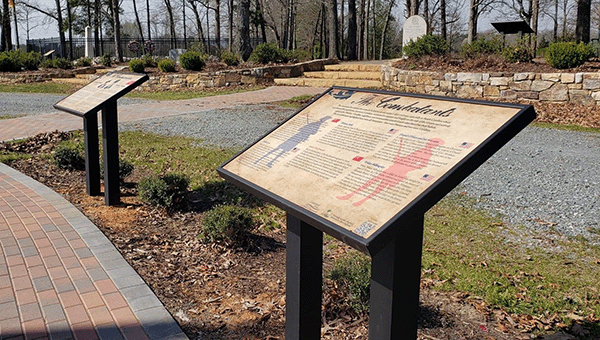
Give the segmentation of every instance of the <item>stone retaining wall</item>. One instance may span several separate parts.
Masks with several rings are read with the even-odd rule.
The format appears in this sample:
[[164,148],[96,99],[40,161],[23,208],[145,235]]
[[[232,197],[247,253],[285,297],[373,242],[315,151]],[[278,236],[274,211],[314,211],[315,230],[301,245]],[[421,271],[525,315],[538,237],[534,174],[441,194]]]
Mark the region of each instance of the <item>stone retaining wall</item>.
[[403,70],[384,65],[382,69],[383,85],[404,92],[411,92],[465,98],[496,99],[506,99],[511,100],[520,99],[544,102],[567,102],[588,105],[600,105],[600,73],[478,73],[450,73]]
[[203,72],[183,74],[171,73],[165,73],[154,76],[151,76],[149,80],[138,87],[139,91],[191,88],[200,89],[210,87],[216,87],[245,84],[259,84],[272,82],[274,78],[284,78],[297,77],[308,71],[323,71],[325,65],[334,64],[338,62],[336,59],[321,59],[288,65],[281,65],[269,66],[246,69],[220,71],[207,73]]
[[42,82],[51,80],[53,78],[48,74],[32,74],[10,73],[0,73],[0,84],[8,84],[29,83]]

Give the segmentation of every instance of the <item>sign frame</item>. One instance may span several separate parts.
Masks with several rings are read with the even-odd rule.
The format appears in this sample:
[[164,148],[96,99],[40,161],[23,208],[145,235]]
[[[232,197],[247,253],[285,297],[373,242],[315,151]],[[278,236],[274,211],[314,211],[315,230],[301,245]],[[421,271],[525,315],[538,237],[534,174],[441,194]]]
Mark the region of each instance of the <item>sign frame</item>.
[[478,167],[482,164],[535,118],[535,113],[532,105],[517,104],[458,98],[451,98],[439,96],[376,90],[369,90],[335,86],[330,88],[285,120],[281,125],[292,119],[316,101],[333,90],[348,90],[426,99],[518,109],[517,113],[451,168],[433,184],[425,190],[366,239],[320,216],[229,171],[224,167],[276,130],[279,125],[248,146],[218,168],[217,172],[224,178],[232,182],[241,188],[271,203],[320,230],[363,252],[371,255],[377,253],[386,246],[389,241],[404,231],[407,227],[403,221],[410,221],[422,215]]

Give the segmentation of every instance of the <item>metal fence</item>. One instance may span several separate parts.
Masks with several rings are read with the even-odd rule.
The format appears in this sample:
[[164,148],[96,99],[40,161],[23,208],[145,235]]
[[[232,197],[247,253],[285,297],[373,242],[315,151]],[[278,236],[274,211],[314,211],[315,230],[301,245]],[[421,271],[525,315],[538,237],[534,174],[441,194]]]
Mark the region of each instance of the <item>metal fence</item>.
[[[183,39],[181,38],[172,39],[167,38],[151,39],[154,47],[151,55],[160,56],[168,56],[171,49],[187,49],[195,45],[206,46],[205,51],[213,55],[217,55],[219,51],[226,49],[229,45],[229,39],[225,38],[220,39],[219,44],[215,38],[202,41],[192,38]],[[27,40],[27,51],[33,51],[41,53],[42,55],[53,50],[52,57],[59,57],[70,58],[72,49],[72,57],[75,59],[85,56],[85,38],[73,38],[72,42],[66,41],[66,52],[64,56],[62,54],[60,39],[56,36],[55,38],[33,39]],[[139,44],[140,48],[136,51],[132,51],[128,46],[132,39],[123,39],[121,42],[122,53],[124,58],[131,58],[140,57],[148,51],[144,49],[144,43],[140,40],[136,40]],[[100,39],[99,45],[94,47],[94,56],[100,56],[106,54],[113,56],[115,55],[115,43],[113,39]],[[253,46],[259,45],[262,41],[258,39],[252,39],[251,44]],[[96,43],[92,38],[92,44]]]

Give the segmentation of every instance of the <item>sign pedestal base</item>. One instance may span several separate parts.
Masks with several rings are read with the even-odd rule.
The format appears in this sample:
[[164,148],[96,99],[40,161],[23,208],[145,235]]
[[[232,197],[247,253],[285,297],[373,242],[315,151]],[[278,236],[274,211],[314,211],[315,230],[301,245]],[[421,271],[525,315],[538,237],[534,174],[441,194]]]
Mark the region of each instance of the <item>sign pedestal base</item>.
[[323,232],[287,213],[286,277],[286,340],[307,340],[320,339],[321,321],[322,279],[322,264]]

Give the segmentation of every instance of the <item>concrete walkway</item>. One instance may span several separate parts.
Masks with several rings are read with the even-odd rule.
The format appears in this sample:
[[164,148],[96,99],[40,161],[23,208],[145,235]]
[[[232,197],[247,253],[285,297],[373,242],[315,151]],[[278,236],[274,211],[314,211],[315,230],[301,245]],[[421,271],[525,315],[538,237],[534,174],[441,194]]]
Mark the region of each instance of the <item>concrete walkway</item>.
[[[184,333],[151,290],[95,225],[69,202],[42,184],[0,163],[0,339],[187,339]],[[325,90],[320,88],[272,87],[258,91],[187,100],[132,105],[119,107],[119,121],[131,121],[194,112],[206,109],[278,101],[305,94],[316,94]],[[38,133],[59,130],[73,130],[82,128],[82,118],[67,114],[59,113],[41,116],[31,116],[0,121],[0,141],[29,137]]]

